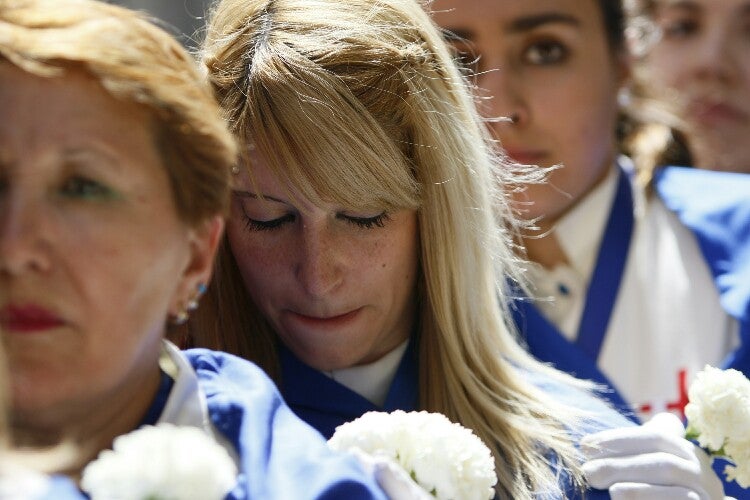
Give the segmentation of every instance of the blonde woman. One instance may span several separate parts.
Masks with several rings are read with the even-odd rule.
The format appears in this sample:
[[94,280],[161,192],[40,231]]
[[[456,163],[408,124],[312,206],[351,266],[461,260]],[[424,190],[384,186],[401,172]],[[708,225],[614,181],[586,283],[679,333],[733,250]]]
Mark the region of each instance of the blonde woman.
[[325,435],[368,410],[421,409],[439,412],[472,429],[493,449],[499,477],[497,492],[501,498],[559,497],[579,494],[583,488],[576,442],[583,433],[627,422],[588,393],[588,386],[534,361],[516,342],[503,314],[506,278],[518,276],[518,265],[511,244],[514,220],[503,192],[522,176],[536,177],[535,170],[516,171],[495,155],[469,91],[437,29],[417,2],[410,0],[284,0],[270,1],[226,0],[218,3],[211,17],[202,56],[211,84],[244,151],[241,166],[235,173],[232,206],[215,282],[203,307],[191,321],[193,344],[222,348],[257,362],[279,380],[283,395],[295,412]]

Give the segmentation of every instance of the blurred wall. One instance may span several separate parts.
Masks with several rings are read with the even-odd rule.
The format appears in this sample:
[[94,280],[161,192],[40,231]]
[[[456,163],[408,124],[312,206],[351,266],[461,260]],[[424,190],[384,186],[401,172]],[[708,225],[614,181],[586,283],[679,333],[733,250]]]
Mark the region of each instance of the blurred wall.
[[196,47],[201,37],[200,32],[196,36],[196,31],[201,30],[205,20],[205,15],[212,0],[109,0],[109,2],[131,8],[146,11],[165,22],[167,29],[171,32],[185,45],[191,48]]

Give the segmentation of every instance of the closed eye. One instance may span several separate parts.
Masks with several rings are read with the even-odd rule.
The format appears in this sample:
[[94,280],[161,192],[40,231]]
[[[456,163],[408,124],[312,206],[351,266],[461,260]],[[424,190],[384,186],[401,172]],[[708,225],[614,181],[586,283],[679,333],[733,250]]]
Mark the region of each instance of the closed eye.
[[279,228],[288,223],[295,221],[295,214],[287,214],[281,217],[274,219],[265,221],[253,219],[243,214],[243,219],[248,230],[257,231],[270,231]]
[[361,228],[366,229],[371,229],[377,227],[382,228],[390,219],[388,213],[384,211],[382,213],[372,217],[356,217],[342,214],[338,214],[337,217]]

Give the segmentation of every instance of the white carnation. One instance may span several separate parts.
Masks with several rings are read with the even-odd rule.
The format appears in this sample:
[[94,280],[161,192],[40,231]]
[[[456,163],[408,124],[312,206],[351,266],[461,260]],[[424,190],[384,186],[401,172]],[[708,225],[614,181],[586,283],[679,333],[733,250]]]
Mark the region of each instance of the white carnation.
[[702,372],[698,373],[688,392],[689,403],[685,406],[685,414],[688,420],[687,437],[697,439],[700,446],[717,456],[724,456],[736,465],[727,467],[725,472],[729,480],[735,480],[744,488],[750,487],[750,381],[740,372],[734,369],[722,370],[707,365]]
[[488,499],[494,496],[493,487],[497,480],[492,456],[489,450],[479,438],[468,429],[450,421],[443,414],[423,412],[405,412],[398,410],[391,413],[369,412],[354,421],[339,426],[329,442],[331,448],[342,451],[356,449],[372,455],[389,457],[401,465],[423,489],[439,499]]
[[750,488],[750,438],[744,441],[730,442],[725,445],[725,453],[734,462],[734,466],[728,465],[724,471],[730,481],[734,480],[743,488]]
[[81,484],[82,489],[90,495],[92,500],[136,500],[155,499],[160,500],[223,499],[235,484],[237,471],[233,461],[225,449],[200,429],[193,427],[180,427],[169,424],[160,424],[156,426],[145,426],[126,435],[117,437],[113,443],[113,449],[101,452],[97,460],[92,462],[84,469]]

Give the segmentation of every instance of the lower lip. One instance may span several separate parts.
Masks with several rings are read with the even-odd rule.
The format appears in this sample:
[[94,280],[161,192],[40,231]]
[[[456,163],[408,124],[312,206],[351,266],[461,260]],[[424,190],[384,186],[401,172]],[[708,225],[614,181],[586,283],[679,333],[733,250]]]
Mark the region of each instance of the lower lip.
[[295,322],[303,326],[316,329],[336,329],[347,326],[355,320],[357,319],[362,309],[360,308],[338,316],[326,318],[313,317],[299,314],[293,312],[289,312],[288,316]]
[[11,333],[40,333],[57,328],[63,325],[63,323],[58,321],[42,319],[25,319],[23,320],[17,320],[3,321],[0,325],[0,329],[4,330]]
[[691,115],[697,124],[705,126],[715,126],[727,123],[734,123],[748,120],[747,115],[738,109],[732,106],[720,104],[714,105],[696,105],[691,110]]
[[525,152],[506,151],[506,154],[514,161],[520,164],[529,165],[539,165],[544,161],[545,155],[541,153]]

